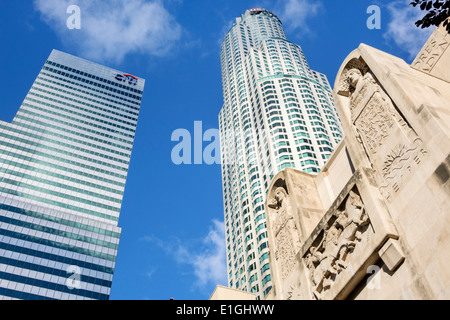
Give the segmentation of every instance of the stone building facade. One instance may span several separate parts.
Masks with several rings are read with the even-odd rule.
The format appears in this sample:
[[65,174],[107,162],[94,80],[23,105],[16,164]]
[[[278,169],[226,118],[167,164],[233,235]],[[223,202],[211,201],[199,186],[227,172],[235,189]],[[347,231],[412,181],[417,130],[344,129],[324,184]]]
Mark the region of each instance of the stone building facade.
[[345,59],[337,75],[333,92],[337,110],[343,125],[345,136],[319,174],[315,176],[290,168],[280,171],[271,182],[266,199],[267,225],[273,288],[265,300],[400,299],[446,299],[450,298],[450,171],[450,35],[440,26],[434,32],[411,65],[401,59],[366,45],[362,44]]
[[437,28],[411,65],[394,56],[362,44],[347,57],[338,72],[333,93],[345,133],[345,137],[319,175],[313,176],[291,169],[286,169],[275,176],[269,188],[266,202],[273,289],[268,299],[446,299],[450,298],[450,183],[450,54],[448,48],[450,37],[443,28]]

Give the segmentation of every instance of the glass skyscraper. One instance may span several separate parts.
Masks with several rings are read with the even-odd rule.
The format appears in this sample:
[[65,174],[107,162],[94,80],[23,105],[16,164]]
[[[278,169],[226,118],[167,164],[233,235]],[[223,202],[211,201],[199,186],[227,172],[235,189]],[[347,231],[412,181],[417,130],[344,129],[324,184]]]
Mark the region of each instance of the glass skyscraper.
[[223,193],[229,287],[251,292],[263,299],[271,289],[271,279],[268,255],[268,245],[264,204],[268,186],[275,174],[288,166],[312,174],[317,174],[342,138],[342,128],[335,109],[330,86],[325,75],[310,69],[300,46],[287,40],[279,17],[264,9],[255,8],[238,17],[222,42],[221,61],[224,104],[219,115],[221,141]]
[[145,81],[124,73],[54,50],[49,57],[11,123],[0,121],[0,299],[109,299],[121,229],[118,225],[119,216]]

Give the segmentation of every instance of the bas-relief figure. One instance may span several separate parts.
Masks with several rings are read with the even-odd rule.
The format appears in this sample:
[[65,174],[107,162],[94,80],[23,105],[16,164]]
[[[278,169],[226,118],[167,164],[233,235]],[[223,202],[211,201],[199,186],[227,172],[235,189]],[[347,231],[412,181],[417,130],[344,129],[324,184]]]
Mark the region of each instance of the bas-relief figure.
[[355,60],[350,62],[342,74],[339,94],[349,98],[349,107],[352,121],[358,142],[363,146],[369,160],[382,177],[380,183],[380,191],[388,201],[393,195],[399,191],[402,185],[410,175],[416,166],[420,164],[427,153],[421,140],[399,112],[392,101],[366,65],[361,60]]
[[344,203],[342,210],[337,210],[332,219],[326,224],[319,242],[317,246],[311,246],[305,257],[305,263],[310,273],[310,278],[313,289],[312,298],[321,299],[323,295],[332,285],[341,271],[347,268],[348,255],[352,253],[357,245],[362,239],[362,233],[366,232],[368,228],[363,228],[371,223],[365,211],[360,195],[351,190]]
[[268,204],[275,242],[274,252],[276,261],[280,264],[281,272],[281,276],[283,280],[287,278],[295,265],[295,256],[300,248],[300,243],[298,229],[295,223],[290,202],[286,189],[283,187],[279,187],[275,189],[273,197],[269,200]]

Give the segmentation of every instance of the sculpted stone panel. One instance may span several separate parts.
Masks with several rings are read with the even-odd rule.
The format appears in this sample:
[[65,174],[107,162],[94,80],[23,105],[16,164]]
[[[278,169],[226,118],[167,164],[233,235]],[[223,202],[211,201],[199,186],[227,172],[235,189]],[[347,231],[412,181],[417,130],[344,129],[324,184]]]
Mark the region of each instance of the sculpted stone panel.
[[305,264],[309,270],[313,299],[321,299],[328,289],[329,290],[341,272],[348,267],[349,256],[351,256],[357,247],[361,247],[366,242],[373,230],[369,227],[370,221],[366,212],[361,198],[357,192],[352,190],[335,213],[331,216],[330,220],[326,223],[323,231],[314,242],[304,256],[304,260]]
[[434,38],[432,37],[426,47],[414,62],[413,65],[416,68],[422,71],[429,73],[437,62],[441,54],[446,50],[449,45],[449,41],[445,38]]
[[[302,289],[302,283],[300,279],[300,275],[298,271],[296,272],[291,273],[284,285],[283,291],[286,292],[286,297],[285,295],[286,300],[305,300],[310,298],[306,297]],[[298,270],[298,265],[296,265],[296,270]]]
[[[441,61],[445,53],[448,49],[450,45],[450,36],[443,26],[441,24],[441,27],[436,29],[430,37],[426,43],[413,62],[412,67],[423,72],[430,74],[435,74],[434,69],[441,68],[445,68],[445,62]],[[447,77],[443,77],[448,81],[448,72]]]
[[350,62],[342,74],[339,94],[349,98],[349,106],[352,122],[357,139],[362,145],[372,165],[380,174],[381,178],[379,182],[380,190],[388,201],[401,189],[403,184],[415,169],[422,161],[427,153],[421,140],[399,112],[392,101],[366,65],[360,60],[356,59]]
[[301,277],[300,271],[303,266],[299,253],[302,249],[303,244],[322,217],[325,212],[315,186],[314,177],[307,174],[291,168],[287,168],[275,176],[269,188],[266,200],[267,230],[270,251],[269,256],[272,284],[272,291],[275,299],[287,300],[310,299],[310,295],[304,289],[305,279]]
[[282,281],[285,280],[289,275],[293,269],[295,264],[295,256],[299,250],[300,246],[300,242],[298,230],[292,214],[293,211],[288,194],[285,187],[279,187],[275,189],[273,197],[269,199],[268,204],[272,227],[275,238],[275,246],[274,250],[275,258],[280,267]]

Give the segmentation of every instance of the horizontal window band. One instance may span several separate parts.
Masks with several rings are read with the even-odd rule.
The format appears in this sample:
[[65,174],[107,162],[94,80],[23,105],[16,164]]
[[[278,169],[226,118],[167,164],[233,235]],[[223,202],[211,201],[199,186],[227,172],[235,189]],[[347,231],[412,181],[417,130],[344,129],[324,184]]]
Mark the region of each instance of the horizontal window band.
[[48,281],[40,280],[12,274],[4,272],[0,272],[0,279],[3,279],[24,284],[27,284],[32,286],[39,287],[47,289],[66,293],[98,300],[109,300],[109,295],[107,295],[96,292],[80,289],[73,288],[72,290],[66,285],[57,284]]
[[[123,171],[128,171],[128,168],[118,166],[105,162],[97,160],[87,157],[81,156],[77,154],[59,149],[57,148],[44,145],[38,142],[34,142],[26,139],[10,135],[0,132],[0,137],[2,137],[32,146],[37,147],[62,154],[63,155],[72,157],[90,162]],[[27,149],[23,147],[19,148],[19,146],[15,145],[15,148],[22,150]],[[59,158],[64,162],[68,162],[68,160],[63,158]],[[29,153],[36,153],[37,150],[28,149],[29,150],[33,151]],[[3,144],[11,144],[6,142]],[[93,170],[96,171],[96,169]]]
[[113,275],[114,271],[114,268],[109,267],[102,265],[87,262],[59,255],[49,253],[29,248],[18,246],[3,242],[0,242],[0,248],[7,251],[11,251],[19,253],[26,255],[63,263],[70,265],[75,265],[81,268],[100,272]]
[[[78,247],[50,240],[37,237],[16,232],[0,228],[1,234],[5,236],[17,239],[34,243],[54,248],[60,249],[85,255],[97,258],[114,262],[116,261],[116,256],[102,253],[96,251]],[[11,250],[14,251],[18,250]]]
[[[140,110],[140,101],[133,101],[124,96],[112,94],[111,92],[91,87],[81,83],[74,82],[69,80],[71,78],[67,78],[59,77],[52,73],[45,72],[45,70],[42,70],[37,78],[54,84],[61,85],[67,88],[79,90],[75,88],[82,88],[102,94],[116,99],[121,100],[136,106],[126,105],[135,110]],[[57,80],[58,81],[54,81],[50,80],[47,77]],[[115,103],[119,103],[118,101],[110,100]],[[70,84],[66,86],[64,83]],[[83,91],[81,92],[85,92],[87,91]],[[86,93],[90,94],[90,92]],[[102,96],[99,97],[103,98]]]
[[[92,136],[83,135],[77,132],[66,129],[49,124],[38,120],[16,115],[13,124],[16,126],[32,130],[36,132],[44,133],[50,135],[54,137],[60,138],[87,146],[107,152],[120,155],[129,158],[132,148],[121,145],[114,144],[105,140],[96,139]],[[107,148],[102,146],[74,138],[71,136],[79,136],[96,141],[104,145],[113,146],[129,151],[126,153]],[[30,122],[34,124],[40,125],[46,128],[40,128],[27,124],[16,121],[19,119]],[[56,133],[56,132],[49,131],[49,128],[64,132],[65,134]]]
[[[136,116],[134,117],[128,116],[124,114],[113,111],[108,111],[113,113],[127,118],[136,121],[139,114],[137,112],[130,110],[130,108],[136,109],[134,107],[126,105],[128,109],[124,109],[117,105],[123,105],[123,104],[101,96],[93,94],[88,92],[64,85],[55,81],[48,80],[41,77],[38,77],[34,84],[41,86],[64,93],[63,97],[75,96],[76,97],[108,107],[131,115]],[[80,94],[62,89],[57,87],[65,87],[72,90],[83,94]],[[116,105],[109,104],[102,101],[106,101],[114,103]],[[57,86],[50,85],[49,83],[56,84]],[[92,99],[89,97],[94,97],[98,99]],[[36,86],[35,89],[40,90]],[[136,108],[138,110],[140,108]]]
[[42,296],[35,294],[24,292],[19,291],[0,287],[0,296],[4,296],[16,299],[23,300],[56,300],[58,299]]
[[56,223],[83,230],[90,232],[96,233],[115,238],[120,239],[120,233],[100,228],[61,218],[36,212],[31,210],[24,209],[0,203],[0,210],[3,210],[31,217]]
[[[41,160],[12,152],[0,148],[0,154],[5,154],[3,155],[14,157],[14,158],[46,166],[52,168],[64,171],[81,176],[101,181],[110,184],[116,185],[124,189],[125,185],[126,184],[98,176],[94,175],[81,171],[76,170]],[[103,173],[109,176],[114,176],[125,180],[126,176],[119,175],[114,173],[103,170],[98,170],[97,169],[98,173]],[[56,158],[49,156],[45,154],[35,154],[41,156],[60,161]],[[65,161],[69,164],[77,165],[77,163]],[[6,145],[12,148],[17,148],[16,144],[12,146]],[[89,167],[79,166],[89,169]],[[95,170],[94,168],[90,170]],[[23,151],[27,150],[20,150]]]
[[[129,145],[133,145],[133,141],[124,139],[94,130],[88,127],[78,125],[73,122],[67,122],[60,119],[56,119],[52,117],[47,116],[41,113],[37,113],[30,110],[24,108],[20,108],[14,119],[18,118],[21,119],[29,119],[22,115],[23,113],[30,116],[36,117],[40,119],[44,119],[52,122],[56,122],[59,124],[66,125],[72,128],[82,130],[91,134],[90,136],[77,133],[81,136],[85,137],[89,137],[95,140],[96,136],[104,137],[118,141]],[[33,106],[28,104],[23,104],[23,106],[33,108]],[[59,129],[59,127],[52,125],[52,127]],[[63,131],[66,129],[61,129]],[[15,121],[12,122],[15,123]]]
[[[67,66],[61,65],[51,61],[49,60],[45,63],[54,67],[60,68],[68,71],[71,72],[85,76],[92,79],[96,79],[98,81],[108,84],[112,85],[114,87],[118,87],[124,89],[128,91],[134,92],[142,95],[143,91],[135,89],[131,87],[115,82],[84,72]],[[68,74],[61,70],[60,72],[64,75]],[[54,69],[54,71],[59,71],[55,69]]]
[[[44,273],[60,277],[65,277],[66,279],[68,275],[67,271],[49,267],[37,264],[14,259],[10,258],[2,257],[0,255],[0,263],[12,266],[30,270]],[[112,284],[112,281],[105,280],[89,276],[83,275],[83,273],[80,277],[80,281],[92,284],[110,288]]]
[[[132,127],[136,127],[137,119],[133,119],[135,122],[131,122],[124,120],[120,119],[121,114],[118,114],[118,116],[110,116],[105,114],[105,112],[111,112],[111,111],[93,106],[93,105],[76,100],[60,95],[58,95],[49,91],[38,88],[33,86],[27,94],[34,96],[50,101],[59,105],[63,105],[78,110],[101,117],[119,122],[127,125]],[[100,120],[100,118],[96,118],[75,112],[72,113],[81,116],[88,117],[89,119],[116,126],[131,131],[135,130],[127,127],[121,126],[115,125],[117,124],[112,124],[104,120]],[[81,105],[97,109],[104,112],[99,112],[72,104],[64,101],[53,98],[53,96],[64,99],[81,104]],[[67,112],[72,111],[64,108],[60,107],[57,109]],[[40,94],[33,91],[42,91],[45,94]]]
[[[113,85],[110,87],[102,84],[76,75],[77,73],[90,78],[94,79],[96,77],[94,76],[75,69],[69,67],[61,66],[57,64],[56,67],[59,68],[67,68],[66,70],[76,74],[73,74],[60,70],[51,67],[45,66],[42,69],[64,77],[80,81],[80,82],[87,83],[96,87],[97,87],[118,93],[125,96],[138,100],[140,100],[142,95],[142,91],[138,91],[132,88],[129,88],[115,82],[114,82],[99,78],[99,80],[97,80]],[[119,90],[115,88],[116,86],[125,89],[129,91],[138,93],[139,96],[128,92]],[[46,64],[50,64],[47,60]]]
[[19,110],[21,112],[23,106],[31,108],[36,110],[41,111],[38,115],[43,115],[48,114],[54,116],[60,117],[63,119],[55,119],[53,120],[59,123],[69,123],[71,122],[66,122],[63,120],[67,120],[82,124],[84,127],[94,128],[106,131],[107,132],[120,135],[127,138],[134,139],[134,134],[130,134],[117,130],[99,125],[92,122],[85,121],[78,118],[73,117],[55,112],[49,109],[50,108],[54,107],[53,105],[37,100],[27,97],[24,99],[35,103],[46,108],[42,108],[36,105],[31,104],[24,102]]
[[0,222],[2,222],[13,225],[54,235],[66,238],[77,241],[80,241],[94,245],[111,249],[118,251],[118,244],[115,244],[101,240],[77,234],[48,227],[33,223],[27,222],[20,220],[7,217],[0,214]]
[[109,220],[116,222],[118,221],[118,217],[116,217],[98,212],[94,211],[67,204],[68,203],[59,202],[41,197],[36,196],[15,190],[7,189],[9,188],[0,187],[0,192],[3,192],[12,195],[44,203],[56,206],[57,207],[82,213],[99,217],[104,219]]
[[74,196],[60,192],[39,187],[26,183],[17,180],[9,179],[4,177],[0,177],[0,181],[8,184],[26,189],[43,193],[60,198],[69,200],[101,208],[115,212],[120,212],[120,208],[115,207],[107,205],[97,202]]
[[[134,124],[129,127],[124,126],[98,118],[61,107],[55,104],[59,104],[74,108],[78,108],[68,104],[42,95],[34,94],[33,92],[29,92],[29,94],[25,97],[24,101],[30,101],[36,103],[40,105],[44,105],[53,109],[69,113],[89,120],[95,122],[93,123],[69,116],[45,109],[42,110],[45,112],[55,114],[67,119],[77,120],[80,122],[84,122],[90,125],[95,126],[99,126],[95,124],[95,123],[99,123],[104,124],[120,129],[134,133],[132,134],[128,134],[121,131],[116,130],[116,132],[120,133],[126,136],[132,137],[136,130],[136,125]],[[48,100],[52,102],[52,103],[45,102],[31,97],[32,95],[42,99]]]
[[[76,193],[80,193],[107,201],[114,202],[120,205],[122,202],[122,200],[111,197],[98,193],[74,187],[61,183],[55,182],[50,180],[44,179],[31,175],[7,169],[1,168],[0,166],[0,172],[21,178],[19,181],[22,183],[22,179],[26,179],[45,184],[51,187],[55,187],[67,190]],[[2,162],[2,159],[0,159],[0,162]]]
[[[69,183],[75,183],[105,191],[123,196],[123,190],[118,190],[106,187],[96,184],[87,182],[87,181],[58,174],[54,172],[33,167],[26,164],[10,161],[0,158],[0,163],[2,163],[19,168],[53,177],[64,180]],[[89,191],[82,189],[69,186],[66,185],[64,188],[74,191],[79,192],[85,193],[88,195],[94,195],[97,193],[91,194]],[[10,170],[4,169],[0,167],[0,171],[18,176],[27,178],[28,175],[24,176],[24,173],[18,173]],[[43,182],[42,179],[38,178],[34,176],[30,176],[34,179],[40,179],[34,181]],[[108,200],[106,196],[99,194],[102,199]],[[79,189],[81,191],[75,191]],[[116,199],[118,201],[122,200]],[[53,182],[50,184],[53,185]]]

